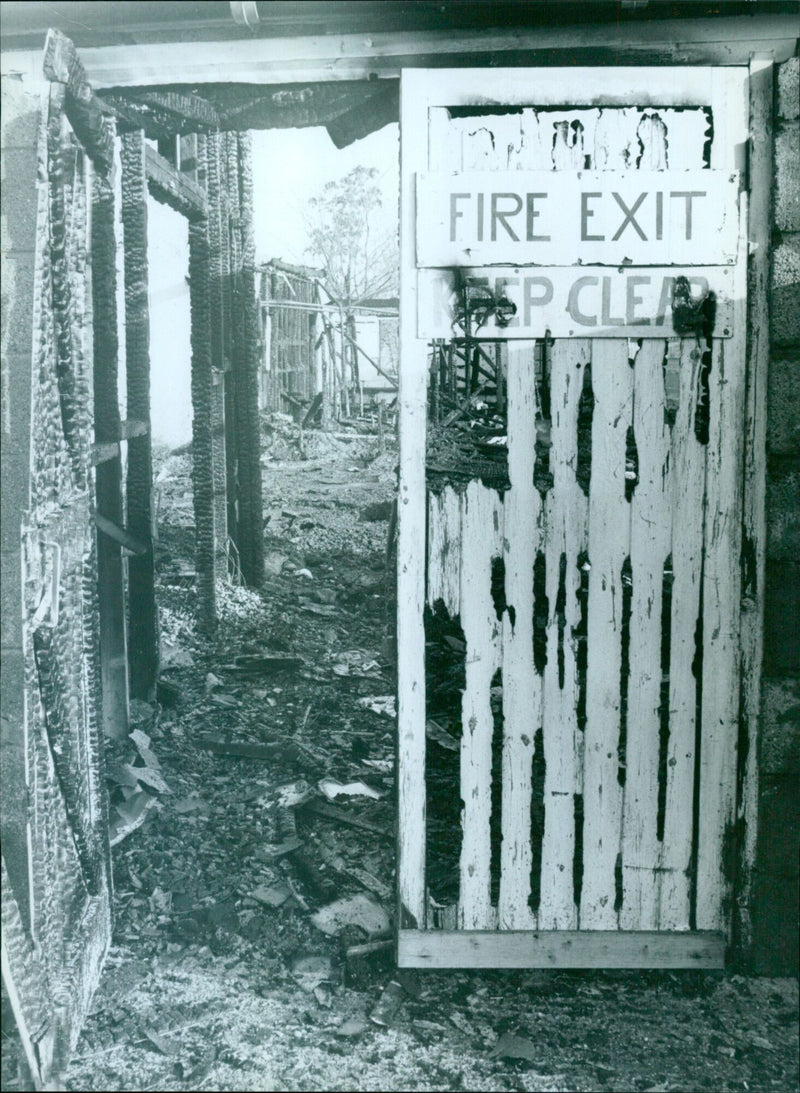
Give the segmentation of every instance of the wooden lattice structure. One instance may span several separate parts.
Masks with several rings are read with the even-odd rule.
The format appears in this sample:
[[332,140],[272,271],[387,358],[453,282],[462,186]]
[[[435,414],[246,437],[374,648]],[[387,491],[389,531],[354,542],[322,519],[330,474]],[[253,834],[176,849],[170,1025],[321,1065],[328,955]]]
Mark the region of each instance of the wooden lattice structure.
[[[479,99],[468,73],[414,73],[405,77],[401,118],[404,159],[399,616],[400,963],[409,965],[718,966],[731,933],[747,755],[739,753],[743,426],[747,393],[746,196],[742,196],[729,326],[681,328],[676,300],[668,337],[614,338],[613,322],[591,338],[559,335],[549,344],[493,330],[498,352],[463,335],[429,349],[423,334],[427,271],[415,271],[426,228],[414,223],[422,172],[474,172],[450,179],[464,205],[500,171],[676,170],[741,170],[748,125],[747,69],[562,73],[510,71],[481,79]],[[476,364],[493,383],[494,411],[504,413],[506,461],[499,483],[481,475],[425,478],[425,418],[441,421],[445,396],[457,405],[469,399]],[[430,672],[437,633],[461,653],[453,670],[450,732],[459,742],[450,764],[426,750],[425,724],[442,683]],[[450,887],[436,883],[444,860],[455,878]],[[563,106],[578,89],[582,106]],[[493,189],[512,190],[509,173]]]
[[396,301],[380,300],[345,305],[335,299],[324,286],[324,271],[273,260],[260,268],[259,285],[261,366],[259,376],[259,406],[263,411],[292,413],[303,416],[310,411],[312,418],[326,424],[333,418],[350,417],[352,408],[364,402],[364,392],[395,391],[397,332]]
[[321,387],[321,377],[318,373],[319,356],[316,344],[320,297],[318,282],[325,272],[273,260],[259,270],[259,296],[261,315],[262,366],[260,371],[259,404],[262,410],[290,413],[297,408],[306,408]]

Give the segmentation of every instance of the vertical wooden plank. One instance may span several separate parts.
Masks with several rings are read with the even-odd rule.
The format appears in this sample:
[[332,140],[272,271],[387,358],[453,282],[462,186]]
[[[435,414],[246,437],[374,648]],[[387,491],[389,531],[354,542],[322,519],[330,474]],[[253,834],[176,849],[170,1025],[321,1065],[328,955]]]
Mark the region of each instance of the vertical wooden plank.
[[232,139],[231,158],[237,176],[234,189],[240,189],[241,199],[238,212],[240,240],[238,291],[238,315],[241,326],[235,333],[237,337],[236,413],[238,470],[240,485],[239,503],[240,521],[238,546],[243,576],[248,584],[258,586],[264,579],[264,551],[260,421],[258,409],[258,311],[255,282],[255,244],[253,230],[252,142],[249,133],[228,134]]
[[503,717],[501,874],[498,912],[500,929],[534,929],[535,919],[529,906],[531,862],[531,783],[535,734],[541,725],[542,701],[541,680],[535,669],[533,655],[534,565],[541,538],[541,500],[533,480],[536,435],[535,342],[508,345],[507,420],[509,489],[504,496],[503,529],[506,609],[502,621]]
[[670,629],[669,696],[669,730],[663,837],[659,858],[661,883],[657,927],[666,930],[688,930],[690,918],[690,876],[693,830],[693,789],[695,772],[697,684],[694,671],[703,551],[703,517],[706,451],[695,435],[694,427],[699,388],[700,355],[695,338],[669,345],[668,354],[676,353],[679,372],[679,393],[670,446],[671,458],[672,528],[671,546],[673,577]]
[[703,657],[697,869],[697,927],[701,929],[728,929],[733,860],[739,696],[738,670],[740,603],[741,485],[744,338],[714,343],[709,399],[710,423],[707,459],[703,597]]
[[589,509],[589,551],[590,569],[588,602],[587,721],[585,730],[583,876],[580,916],[580,928],[605,929],[617,927],[615,870],[620,846],[622,791],[618,781],[618,749],[620,722],[621,626],[622,620],[622,567],[630,546],[630,510],[624,494],[626,432],[631,420],[632,378],[625,341],[595,340],[592,352],[592,384],[595,400],[593,420]]
[[[193,137],[193,156],[196,174],[203,174],[208,204],[208,235],[209,243],[208,294],[211,346],[211,364],[214,374],[213,435],[214,463],[214,515],[216,566],[219,575],[226,574],[228,543],[228,499],[225,406],[224,303],[222,227],[221,220],[219,133]],[[200,159],[203,165],[202,173],[196,170]]]
[[398,829],[398,927],[425,927],[426,898],[425,881],[425,741],[425,636],[423,619],[425,552],[425,480],[427,348],[416,336],[415,199],[415,172],[427,168],[427,101],[425,80],[417,74],[401,74],[401,220],[399,418],[400,467],[398,505],[397,611],[398,673],[398,813],[401,818]]
[[439,494],[430,493],[428,505],[428,562],[427,603],[433,609],[438,601],[442,601],[452,619],[460,613],[460,586],[462,530],[461,523],[461,508],[459,494],[449,485]]
[[190,312],[191,316],[191,388],[193,415],[192,424],[192,479],[195,522],[195,560],[197,574],[199,618],[205,632],[213,632],[216,624],[214,466],[213,433],[213,384],[210,315],[208,294],[209,280],[208,274],[209,258],[208,222],[204,219],[189,223]]
[[[551,443],[550,456],[553,484],[547,496],[545,516],[546,538],[546,580],[549,614],[547,625],[547,662],[544,674],[543,742],[545,763],[545,818],[542,849],[540,900],[538,923],[540,929],[574,929],[578,921],[574,896],[573,869],[575,849],[575,794],[582,791],[583,734],[578,729],[577,714],[579,687],[576,637],[579,621],[579,557],[586,549],[588,502],[577,481],[578,409],[591,342],[581,339],[571,340],[559,339],[553,344],[551,373]],[[560,599],[562,556],[564,560],[563,607]]]
[[[119,199],[119,174],[107,176],[97,173],[92,180],[91,253],[91,281],[93,320],[94,435],[97,442],[118,441],[121,434],[118,395],[119,349],[117,302],[117,271],[116,206]],[[121,547],[107,536],[99,535],[97,540],[103,725],[106,736],[124,739],[129,731],[127,635],[125,612],[125,579]],[[120,527],[125,526],[121,456],[117,456],[96,467],[95,493],[98,512]]]
[[770,250],[773,106],[773,62],[771,58],[751,60],[749,76],[750,100],[750,191],[748,236],[750,243],[748,289],[748,342],[744,469],[743,554],[746,560],[742,602],[741,644],[742,648],[742,717],[747,736],[747,755],[739,757],[743,796],[736,806],[744,826],[739,855],[736,900],[735,942],[742,952],[747,950],[751,942],[750,900],[752,871],[755,862],[758,798],[758,739],[763,642],[765,545],[766,425],[767,376],[769,361],[769,307],[768,303]]
[[129,654],[131,695],[148,701],[154,697],[159,658],[154,562],[152,543],[152,477],[150,427],[150,378],[147,228],[147,192],[144,132],[136,131],[122,136],[122,218],[124,237],[126,323],[126,362],[127,412],[129,417],[147,423],[148,433],[128,441],[127,498],[128,530],[149,547],[144,555],[129,558]]
[[500,662],[501,625],[496,612],[491,589],[492,559],[495,554],[495,537],[502,528],[502,507],[496,492],[473,479],[462,497],[461,622],[466,644],[465,689],[462,700],[462,730],[460,780],[463,805],[462,821],[463,833],[460,868],[459,926],[464,929],[487,929],[493,926],[490,893],[491,844],[490,837],[493,716],[491,706],[491,684]]
[[671,501],[669,428],[665,420],[663,362],[665,343],[660,340],[644,340],[635,358],[634,377],[633,428],[638,456],[638,479],[631,502],[631,611],[629,637],[629,666],[625,761],[626,767],[622,837],[623,901],[620,913],[621,929],[654,929],[657,915],[657,871],[659,846],[657,836],[658,777],[660,732],[663,567],[671,548]]
[[[734,338],[713,342],[709,394],[709,432],[707,456],[703,596],[703,653],[696,905],[696,927],[730,930],[736,849],[735,810],[740,697],[739,675],[741,602],[742,472],[747,346],[747,194],[740,196],[740,243],[735,272]],[[747,72],[715,69],[713,82],[715,131],[712,159],[716,165],[743,166],[747,132]]]

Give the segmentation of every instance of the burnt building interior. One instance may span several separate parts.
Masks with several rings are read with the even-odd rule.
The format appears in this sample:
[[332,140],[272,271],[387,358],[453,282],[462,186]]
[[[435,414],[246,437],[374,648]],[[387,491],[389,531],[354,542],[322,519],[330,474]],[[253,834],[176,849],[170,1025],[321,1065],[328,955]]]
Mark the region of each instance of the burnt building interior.
[[[2,719],[4,984],[10,984],[15,1015],[41,1083],[65,1067],[88,1008],[110,930],[112,891],[102,767],[103,738],[125,739],[131,730],[130,701],[155,701],[160,671],[151,431],[147,226],[148,194],[188,221],[191,324],[192,480],[198,625],[214,635],[218,584],[235,569],[245,585],[258,589],[265,576],[264,509],[260,415],[264,334],[253,226],[254,184],[250,132],[260,129],[323,126],[340,149],[399,118],[399,68],[452,64],[452,54],[427,37],[455,29],[463,35],[457,65],[588,63],[602,47],[582,39],[577,50],[563,33],[575,23],[574,5],[507,5],[416,3],[411,34],[389,54],[351,64],[354,78],[307,78],[299,61],[297,81],[285,65],[275,83],[164,81],[94,87],[81,62],[82,48],[126,46],[126,22],[139,25],[137,43],[266,39],[277,44],[303,35],[401,33],[408,24],[408,4],[203,4],[179,16],[165,4],[98,5],[108,23],[73,35],[49,28],[46,5],[6,5],[28,10],[3,14],[10,49],[42,49],[46,90],[39,102],[4,73],[3,159],[20,184],[4,187],[4,249],[9,255],[3,290],[3,648]],[[796,55],[778,66],[768,158],[775,175],[770,266],[760,273],[773,288],[766,476],[769,540],[743,546],[746,593],[767,613],[764,637],[761,827],[752,934],[742,941],[751,968],[796,968],[796,863],[790,862],[795,809],[797,644],[784,596],[797,601],[796,498],[797,242],[800,226],[796,186]],[[477,393],[489,392],[493,418],[485,440],[504,431],[507,393],[498,342],[436,343],[430,369],[430,421],[438,426]],[[624,4],[629,46],[611,42],[602,58],[641,64],[680,61],[681,46],[647,39],[661,18],[706,17],[712,5]],[[542,44],[478,46],[479,37],[506,22],[540,32]],[[459,452],[428,450],[429,463],[451,483],[463,472]],[[728,63],[725,34],[695,45],[695,63]],[[505,489],[507,474],[491,444],[485,444],[478,474]],[[613,29],[621,5],[593,4],[597,25]],[[534,364],[540,379],[550,368],[550,347],[539,341]],[[120,358],[124,352],[125,411],[120,410]],[[537,473],[547,444],[538,422]],[[731,4],[731,15],[749,13],[750,4]],[[763,33],[765,48],[786,35]],[[313,394],[306,376],[303,403]],[[774,5],[784,18],[792,5]]]

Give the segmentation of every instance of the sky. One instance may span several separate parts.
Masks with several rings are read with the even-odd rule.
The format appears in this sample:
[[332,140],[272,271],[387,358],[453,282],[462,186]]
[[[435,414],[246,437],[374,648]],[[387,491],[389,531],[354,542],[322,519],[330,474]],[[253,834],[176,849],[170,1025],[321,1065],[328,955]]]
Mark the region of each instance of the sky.
[[315,265],[317,261],[306,249],[308,242],[304,224],[304,214],[310,199],[318,195],[325,183],[342,177],[359,165],[376,168],[383,199],[383,227],[396,229],[399,185],[399,127],[395,122],[341,150],[335,148],[325,129],[320,127],[288,130],[273,129],[253,132],[254,188],[255,195],[254,222],[257,258],[259,262],[280,258],[293,264]]
[[[309,253],[304,217],[310,198],[317,196],[327,182],[343,177],[355,166],[375,167],[383,201],[381,229],[397,229],[399,180],[399,126],[393,123],[344,149],[337,150],[323,127],[294,130],[275,129],[253,132],[254,199],[254,228],[257,263],[279,257],[290,264],[315,265],[320,261]],[[191,440],[190,363],[190,325],[188,276],[188,230],[184,217],[149,198],[148,204],[149,287],[151,322],[151,406],[153,439],[175,448]]]

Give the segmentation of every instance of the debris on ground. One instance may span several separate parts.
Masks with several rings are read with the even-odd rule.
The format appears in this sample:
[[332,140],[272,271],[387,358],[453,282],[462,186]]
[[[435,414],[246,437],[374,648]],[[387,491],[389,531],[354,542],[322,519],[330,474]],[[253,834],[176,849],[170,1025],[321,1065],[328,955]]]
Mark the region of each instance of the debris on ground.
[[[113,948],[65,1080],[72,1090],[529,1090],[784,1091],[797,1088],[797,982],[696,972],[427,971],[411,976],[395,968],[392,918],[395,906],[395,681],[393,673],[394,574],[387,557],[398,450],[358,427],[331,434],[301,427],[283,414],[264,419],[265,583],[258,591],[226,583],[218,587],[219,633],[211,643],[195,630],[194,544],[189,455],[165,455],[158,470],[159,533],[157,559],[162,649],[170,688],[160,691],[158,706],[134,705],[130,739],[107,745],[115,892]],[[460,751],[458,716],[444,692],[429,695],[430,822],[435,833],[458,830],[458,794],[435,799]],[[436,651],[443,677],[464,657],[458,632],[441,630]],[[491,431],[485,428],[480,454],[492,460]],[[458,460],[442,440],[441,462],[449,468]],[[22,1089],[4,1065],[4,1090]],[[434,856],[428,864],[435,881],[441,864]]]

